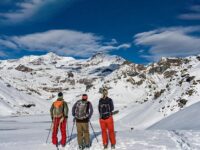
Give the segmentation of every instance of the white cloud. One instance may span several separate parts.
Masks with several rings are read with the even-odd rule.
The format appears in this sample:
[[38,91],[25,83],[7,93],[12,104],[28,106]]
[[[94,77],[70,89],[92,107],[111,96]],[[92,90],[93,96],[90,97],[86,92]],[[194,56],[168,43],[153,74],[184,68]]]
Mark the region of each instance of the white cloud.
[[140,33],[136,35],[135,36],[135,44],[139,46],[147,46],[151,47],[148,50],[149,55],[143,55],[142,57],[146,58],[150,60],[157,60],[162,57],[164,56],[168,57],[172,56],[176,57],[181,56],[186,56],[191,55],[200,54],[200,37],[196,36],[192,36],[192,33],[199,32],[200,32],[200,26],[196,26],[194,27],[182,27],[164,28],[151,31],[147,32]]
[[20,51],[20,50],[35,51],[42,51],[49,52],[49,51],[64,55],[72,56],[76,56],[87,57],[97,52],[102,51],[109,52],[107,51],[130,48],[130,44],[112,45],[108,45],[103,42],[103,37],[97,36],[91,33],[85,33],[76,31],[68,30],[52,30],[45,32],[41,33],[37,33],[21,36],[14,36],[3,38],[0,37],[0,44],[6,48],[8,49],[12,49]]
[[118,46],[108,45],[110,46],[103,46],[98,50],[101,51],[106,51],[113,50],[126,49],[131,47],[131,44],[125,43],[126,44],[122,44]]
[[178,16],[178,18],[185,20],[200,20],[200,5],[193,5],[193,7],[192,5],[187,13],[184,13]]
[[15,3],[18,8],[18,9],[3,13],[0,13],[0,17],[1,17],[5,20],[3,21],[15,22],[19,22],[24,20],[32,16],[45,2],[44,0],[33,0],[29,1],[25,1],[20,3]]
[[[56,0],[23,0],[25,1],[17,2],[12,2],[12,3],[15,7],[15,9],[10,9],[6,12],[1,12],[0,14],[0,18],[1,22],[8,23],[18,23],[29,19],[36,14],[39,10],[43,9],[43,7],[51,3],[58,3],[58,1]],[[65,1],[69,1],[71,0],[67,0]],[[60,1],[59,1],[60,3],[62,2]],[[55,7],[57,6],[55,5],[54,5]],[[50,9],[49,11],[51,11]]]

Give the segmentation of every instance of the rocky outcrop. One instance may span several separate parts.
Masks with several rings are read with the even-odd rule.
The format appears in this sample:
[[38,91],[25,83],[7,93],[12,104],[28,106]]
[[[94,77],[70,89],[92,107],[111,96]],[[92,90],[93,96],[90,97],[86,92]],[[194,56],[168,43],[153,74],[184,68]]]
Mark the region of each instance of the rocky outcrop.
[[160,90],[162,91],[158,91],[154,93],[154,99],[155,99],[159,98],[162,94],[163,93],[165,92],[165,89]]
[[42,89],[47,92],[53,93],[62,91],[63,90],[62,87],[53,88],[51,87],[43,87]]
[[171,70],[172,71],[168,71],[164,72],[164,77],[167,78],[171,78],[176,75],[177,71]]
[[179,99],[178,101],[177,99],[178,105],[181,109],[182,108],[186,105],[188,100],[184,99]]
[[20,64],[20,65],[15,68],[16,70],[24,72],[32,72],[34,70],[30,68]]
[[73,78],[74,76],[75,75],[71,72],[66,73],[68,74],[68,78]]

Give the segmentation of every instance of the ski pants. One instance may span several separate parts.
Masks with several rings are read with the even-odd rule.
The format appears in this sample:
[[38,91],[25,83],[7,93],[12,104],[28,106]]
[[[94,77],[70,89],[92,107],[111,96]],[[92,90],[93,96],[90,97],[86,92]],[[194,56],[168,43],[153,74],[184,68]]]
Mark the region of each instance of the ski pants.
[[61,141],[61,145],[65,145],[66,143],[66,137],[67,139],[66,134],[66,122],[67,122],[65,117],[63,121],[63,122],[60,123],[61,117],[58,118],[54,118],[53,122],[53,126],[52,139],[52,143],[56,145],[58,145],[58,140],[57,136],[59,126],[60,127],[61,135],[62,136]]
[[89,123],[87,122],[81,123],[83,122],[76,122],[77,130],[77,138],[78,144],[79,146],[83,146],[84,144],[86,145],[90,145],[90,138],[89,127]]
[[[109,118],[105,119],[101,119],[99,120],[102,132],[103,145],[108,145],[108,136],[109,134],[109,138],[112,145],[115,145],[116,143],[114,128],[114,123],[113,118],[111,115]],[[108,134],[107,132],[108,130]]]

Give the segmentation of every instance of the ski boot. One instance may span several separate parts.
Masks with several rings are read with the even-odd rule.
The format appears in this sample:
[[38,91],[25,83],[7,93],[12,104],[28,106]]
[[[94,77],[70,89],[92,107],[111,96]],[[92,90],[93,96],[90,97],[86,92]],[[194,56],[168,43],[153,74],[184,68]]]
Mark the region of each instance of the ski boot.
[[83,145],[79,145],[79,149],[78,147],[79,150],[84,150],[85,147]]
[[108,148],[108,145],[103,145],[104,149],[105,150],[109,149]]
[[111,150],[115,149],[115,145],[111,145]]
[[85,150],[89,150],[90,149],[90,145],[85,145]]

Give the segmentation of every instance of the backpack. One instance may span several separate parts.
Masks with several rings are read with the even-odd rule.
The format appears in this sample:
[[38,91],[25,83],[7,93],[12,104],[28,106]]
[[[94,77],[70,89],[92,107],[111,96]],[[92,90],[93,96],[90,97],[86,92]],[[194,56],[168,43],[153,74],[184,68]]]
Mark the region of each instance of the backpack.
[[87,101],[79,100],[76,105],[75,114],[75,118],[79,120],[83,120],[88,118],[89,114],[88,115],[89,106],[89,102]]
[[64,102],[62,101],[55,101],[53,104],[54,107],[53,112],[54,117],[59,117],[63,116],[64,104]]
[[105,119],[111,116],[111,111],[110,106],[107,102],[106,104],[101,104],[100,107],[100,117],[103,119]]

